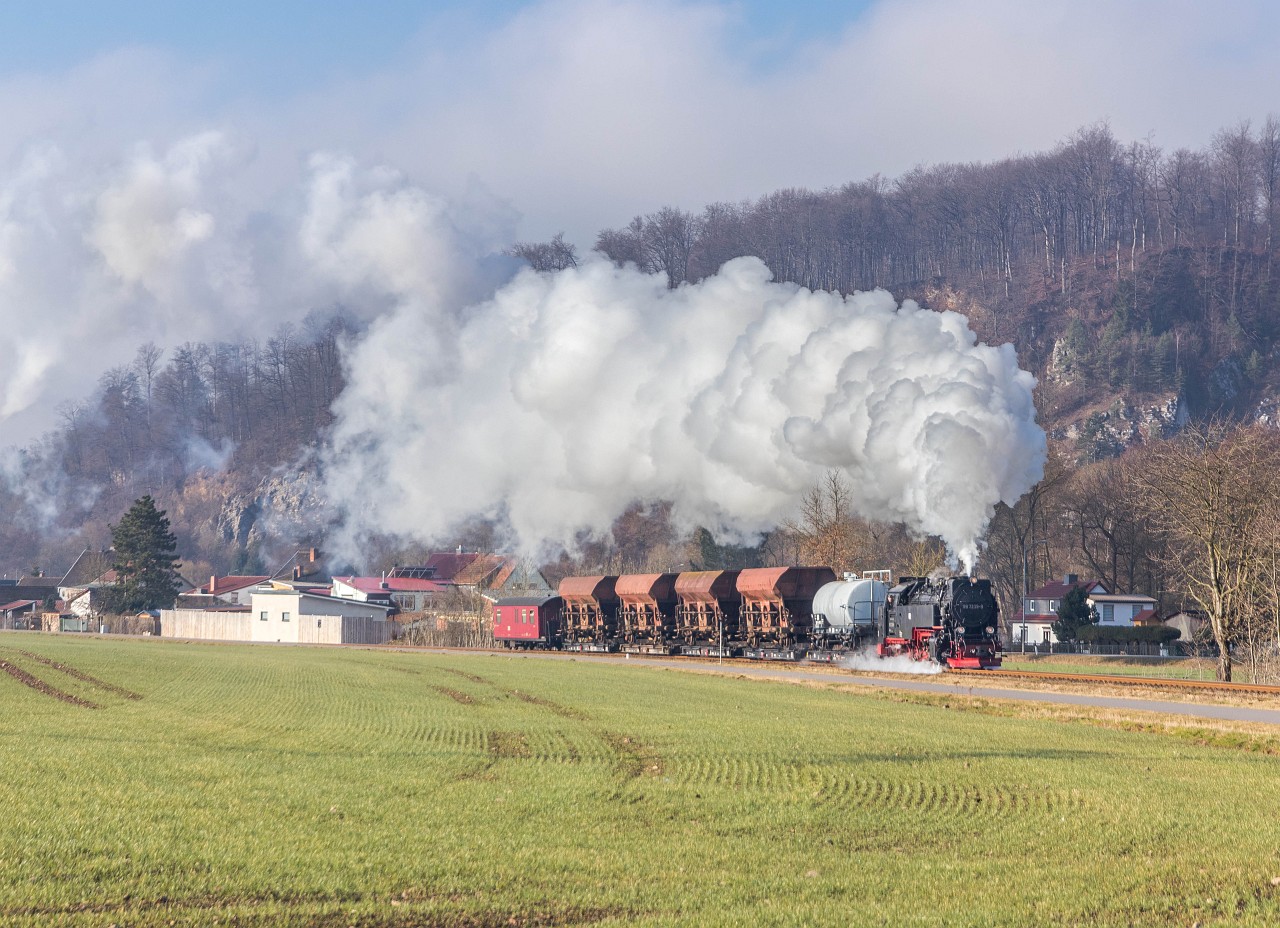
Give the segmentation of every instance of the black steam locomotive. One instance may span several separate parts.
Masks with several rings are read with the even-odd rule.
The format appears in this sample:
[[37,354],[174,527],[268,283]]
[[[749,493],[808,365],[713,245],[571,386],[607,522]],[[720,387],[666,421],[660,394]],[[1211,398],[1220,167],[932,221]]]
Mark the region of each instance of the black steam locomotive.
[[882,657],[908,655],[917,660],[930,660],[954,668],[988,669],[1000,666],[999,609],[988,580],[978,580],[960,576],[935,579],[904,577],[888,592],[885,605],[883,635],[876,652]]

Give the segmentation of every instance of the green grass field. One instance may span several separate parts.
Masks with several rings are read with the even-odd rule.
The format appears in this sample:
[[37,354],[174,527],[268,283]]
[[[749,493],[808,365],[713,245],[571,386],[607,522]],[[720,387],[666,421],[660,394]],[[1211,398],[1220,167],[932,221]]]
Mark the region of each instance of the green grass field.
[[[5,673],[0,680],[0,924],[428,926],[591,925],[1276,925],[1280,911],[1280,759],[1260,753],[1084,724],[966,712],[960,701],[922,705],[867,694],[625,666],[491,656],[185,644],[0,633],[0,660],[99,709],[60,700]],[[19,651],[61,662],[60,670]]]
[[[1002,665],[1005,669],[1064,673],[1109,674],[1146,677],[1161,679],[1214,680],[1216,676],[1216,659],[1180,659],[1068,654],[1048,655],[1034,655],[1011,650],[1003,654]],[[1248,682],[1248,669],[1237,663],[1233,668],[1233,679],[1237,682]]]

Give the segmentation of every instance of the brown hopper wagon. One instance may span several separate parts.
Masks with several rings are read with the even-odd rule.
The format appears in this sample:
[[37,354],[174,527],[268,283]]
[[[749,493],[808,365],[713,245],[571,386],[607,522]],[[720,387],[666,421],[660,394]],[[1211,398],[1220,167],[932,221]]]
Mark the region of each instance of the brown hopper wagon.
[[743,635],[749,648],[790,648],[809,639],[813,625],[813,599],[819,588],[836,579],[834,571],[825,567],[781,567],[743,570],[739,575],[737,588],[742,597],[741,618]]
[[561,618],[566,648],[580,650],[616,650],[618,634],[618,599],[615,589],[617,576],[564,577],[557,592],[562,600]]
[[681,573],[676,581],[675,590],[678,600],[676,616],[676,636],[687,645],[718,645],[722,640],[728,642],[739,638],[739,615],[741,596],[737,589],[739,570],[699,571]]
[[674,572],[655,574],[625,575],[618,578],[615,588],[619,601],[619,628],[626,645],[647,645],[662,650],[674,635],[676,599],[675,587],[677,576]]

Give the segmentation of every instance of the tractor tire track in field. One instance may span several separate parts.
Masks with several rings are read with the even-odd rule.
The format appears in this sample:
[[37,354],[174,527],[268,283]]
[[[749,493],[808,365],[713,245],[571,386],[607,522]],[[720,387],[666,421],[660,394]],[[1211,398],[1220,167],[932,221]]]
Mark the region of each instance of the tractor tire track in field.
[[474,697],[468,694],[452,688],[436,685],[431,685],[431,689],[451,699],[460,704],[467,705],[474,705],[477,701]]
[[[589,713],[528,692],[502,686],[482,676],[448,668],[442,668],[446,672],[474,683],[491,687],[499,692],[528,704],[542,708],[563,719],[587,724],[588,731],[606,747],[614,765],[618,768],[625,780],[635,780],[644,777],[661,777],[666,769],[663,759],[653,748],[628,735],[598,728],[590,724],[595,721]],[[526,736],[505,732],[491,732],[489,738],[490,760],[482,772],[487,772],[496,760],[513,758],[528,759],[538,755],[529,747]],[[578,752],[570,744],[567,753],[569,761],[578,760]]]
[[52,686],[6,660],[0,659],[0,669],[21,683],[43,694],[54,698],[83,708],[96,709],[101,708],[98,704],[58,689]]
[[44,657],[24,650],[19,650],[17,653],[57,670],[67,675],[101,689],[131,700],[142,700],[142,695],[119,686],[102,680],[68,665]]
[[[627,910],[556,905],[474,913],[413,911],[415,906],[445,904],[454,908],[468,897],[457,894],[427,894],[411,891],[389,896],[354,893],[265,893],[260,896],[225,896],[205,895],[181,898],[159,897],[141,900],[126,895],[123,899],[47,906],[12,906],[0,908],[0,918],[58,918],[60,923],[79,915],[102,915],[180,917],[225,912],[228,922],[241,926],[281,924],[281,920],[303,917],[310,926],[357,926],[367,928],[547,928],[595,924],[611,919],[628,919],[638,914]],[[341,909],[348,906],[386,905],[385,911],[359,914]],[[261,906],[271,906],[271,911],[253,911]]]

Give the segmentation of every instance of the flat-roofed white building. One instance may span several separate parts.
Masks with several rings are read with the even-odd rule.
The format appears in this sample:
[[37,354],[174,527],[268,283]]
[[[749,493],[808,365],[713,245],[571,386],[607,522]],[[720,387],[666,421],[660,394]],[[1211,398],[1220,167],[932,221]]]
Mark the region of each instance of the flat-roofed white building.
[[256,588],[252,596],[252,640],[305,643],[344,643],[379,644],[391,640],[394,624],[388,617],[394,606],[349,600],[289,589],[272,589]]
[[395,625],[388,617],[394,608],[386,605],[348,600],[302,591],[261,586],[254,588],[248,610],[166,610],[161,613],[161,637],[281,643],[320,644],[380,644],[392,639]]

